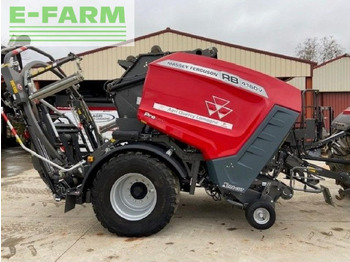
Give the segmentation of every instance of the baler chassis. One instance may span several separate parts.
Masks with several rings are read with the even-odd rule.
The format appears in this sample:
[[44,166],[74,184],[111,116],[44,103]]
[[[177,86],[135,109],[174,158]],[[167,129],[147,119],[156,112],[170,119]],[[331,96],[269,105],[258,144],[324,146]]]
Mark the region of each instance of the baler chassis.
[[[300,144],[301,139],[293,129],[277,149],[271,148],[273,154],[260,170],[253,176],[245,189],[227,182],[219,183],[213,172],[216,163],[210,162],[200,149],[156,128],[152,123],[158,117],[150,112],[142,112],[142,117],[138,116],[140,103],[144,101],[144,86],[150,63],[171,55],[169,52],[165,53],[158,47],[153,47],[151,53],[130,58],[118,62],[126,71],[122,78],[106,82],[106,90],[114,100],[120,116],[112,126],[102,128],[103,131],[114,127],[113,137],[107,141],[103,139],[82,97],[78,92],[79,84],[83,79],[79,64],[80,58],[73,54],[56,61],[49,54],[30,46],[2,49],[2,74],[7,90],[2,96],[3,102],[14,110],[17,115],[22,117],[30,134],[32,149],[23,144],[3,112],[2,116],[12,130],[21,146],[32,155],[33,165],[52,192],[57,202],[66,199],[65,213],[74,208],[75,204],[92,203],[97,217],[108,230],[122,236],[145,236],[158,232],[169,222],[178,205],[180,191],[194,194],[197,187],[203,187],[214,200],[224,199],[234,205],[244,209],[248,222],[257,229],[266,229],[272,226],[276,220],[275,203],[279,198],[288,199],[292,198],[294,190],[302,190],[306,192],[324,193],[326,202],[333,204],[331,195],[327,189],[317,185],[325,177],[334,179],[345,188],[340,191],[339,198],[343,198],[349,193],[350,176],[348,172],[334,172],[321,168],[306,161],[310,157],[307,150],[321,148],[335,142],[342,137],[349,136],[349,129],[338,133],[325,140],[313,144],[307,149]],[[75,124],[66,116],[44,99],[64,91],[68,98],[70,106],[79,123]],[[61,79],[37,91],[33,78],[41,74],[50,71]],[[21,60],[21,53],[29,49],[35,51],[49,58],[51,63],[35,61],[23,66]],[[217,50],[213,48],[204,50],[199,49],[187,52],[189,58],[204,57],[217,58]],[[66,76],[59,66],[75,60],[77,67],[77,72],[70,76]],[[290,181],[287,185],[276,178],[283,172]],[[328,161],[349,165],[349,161],[327,158]],[[274,108],[278,114],[289,114],[287,109]],[[270,122],[266,121],[266,126],[279,122],[275,117],[271,117]],[[249,150],[257,151],[255,141],[251,140]],[[294,181],[300,182],[303,188],[294,188]],[[227,162],[225,168],[234,168],[233,162]],[[298,114],[290,112],[290,120]],[[289,131],[288,125],[283,130]],[[208,121],[207,117],[200,121]]]

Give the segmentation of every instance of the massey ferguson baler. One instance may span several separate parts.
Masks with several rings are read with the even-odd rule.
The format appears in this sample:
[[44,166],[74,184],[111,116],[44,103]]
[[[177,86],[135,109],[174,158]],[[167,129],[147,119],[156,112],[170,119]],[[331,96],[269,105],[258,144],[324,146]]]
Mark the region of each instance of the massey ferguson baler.
[[301,96],[299,90],[276,79],[248,69],[222,61],[183,53],[177,53],[165,57],[150,64],[138,113],[138,118],[151,127],[200,151],[205,162],[210,180],[218,186],[233,193],[236,198],[241,198],[239,194],[244,193],[244,198],[254,198],[255,192],[251,195],[248,189],[254,181],[278,150],[290,131],[300,112],[301,104]]
[[[77,90],[82,77],[78,65],[78,72],[71,76],[66,76],[60,68],[62,64],[79,58],[71,54],[67,58],[55,61],[47,54],[32,47],[3,49],[4,58],[2,73],[7,89],[3,97],[6,104],[24,119],[31,138],[33,151],[28,148],[18,139],[22,147],[33,155],[33,164],[58,201],[65,199],[66,203],[65,211],[69,211],[77,204],[92,202],[97,217],[108,230],[122,236],[145,236],[158,232],[169,222],[178,205],[180,190],[194,195],[196,187],[201,186],[215,200],[224,199],[234,205],[244,209],[248,222],[257,229],[267,229],[275,223],[275,203],[279,198],[290,199],[293,194],[295,180],[303,185],[302,191],[323,193],[327,202],[333,203],[328,189],[317,185],[323,177],[334,178],[341,187],[341,198],[349,194],[350,178],[347,168],[350,163],[347,157],[349,146],[344,145],[343,156],[339,157],[339,146],[350,139],[347,113],[337,120],[344,128],[324,140],[310,139],[310,124],[305,128],[299,122],[299,131],[293,128],[303,108],[301,91],[277,79],[237,65],[215,59],[217,55],[217,49],[196,50],[187,52],[165,53],[158,47],[153,47],[151,53],[129,58],[118,62],[126,71],[122,77],[106,83],[106,89],[114,101],[120,117],[113,125],[101,129],[115,128],[111,139],[104,142],[82,97]],[[57,93],[64,92],[79,124],[75,125],[71,120],[44,99]],[[325,160],[333,165],[330,171],[311,164],[305,160],[322,148],[327,148],[331,156]],[[27,49],[37,51],[51,59],[51,64],[35,61],[23,67],[19,55]],[[32,78],[48,71],[54,73],[62,79],[37,91]],[[286,184],[277,179],[281,173],[288,179]]]

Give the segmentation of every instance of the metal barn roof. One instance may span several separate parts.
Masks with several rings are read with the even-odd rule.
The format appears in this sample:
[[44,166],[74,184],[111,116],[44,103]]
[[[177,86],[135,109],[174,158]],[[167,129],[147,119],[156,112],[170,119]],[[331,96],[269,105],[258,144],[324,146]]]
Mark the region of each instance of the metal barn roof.
[[[234,63],[280,78],[301,77],[308,77],[312,76],[312,68],[316,64],[312,62],[296,58],[260,50],[241,46],[195,35],[167,28],[164,30],[142,36],[135,39],[134,46],[108,46],[77,54],[83,58],[81,65],[84,72],[84,76],[86,80],[107,80],[119,77],[123,74],[124,70],[116,63],[120,59],[125,59],[131,55],[136,56],[141,53],[146,53],[150,52],[152,46],[156,45],[160,46],[163,51],[172,51],[193,50],[197,48],[205,49],[211,47],[216,47],[218,50],[218,57],[219,59]],[[57,79],[53,74],[47,73],[38,77],[36,80],[55,80]],[[69,75],[75,71],[74,62],[62,67]]]

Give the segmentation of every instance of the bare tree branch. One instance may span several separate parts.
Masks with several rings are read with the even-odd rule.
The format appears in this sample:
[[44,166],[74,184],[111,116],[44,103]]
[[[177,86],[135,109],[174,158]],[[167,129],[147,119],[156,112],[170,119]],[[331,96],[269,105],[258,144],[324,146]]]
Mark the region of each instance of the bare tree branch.
[[312,38],[308,38],[302,43],[298,44],[296,51],[296,56],[302,59],[313,61],[318,63],[322,63],[337,57],[341,55],[344,51],[343,47],[339,44],[337,42],[332,36],[327,36],[329,37],[324,37],[320,39],[316,37]]
[[317,62],[318,48],[318,41],[316,37],[314,38],[307,38],[304,42],[299,44],[296,49],[296,54],[299,58],[312,61]]

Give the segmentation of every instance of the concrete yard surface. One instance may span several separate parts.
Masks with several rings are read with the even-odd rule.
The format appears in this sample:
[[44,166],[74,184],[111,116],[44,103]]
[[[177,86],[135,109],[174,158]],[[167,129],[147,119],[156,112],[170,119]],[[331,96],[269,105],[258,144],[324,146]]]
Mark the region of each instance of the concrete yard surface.
[[[77,205],[74,210],[64,214],[64,201],[56,203],[35,170],[31,169],[15,176],[1,178],[1,261],[170,261],[293,261],[329,261],[350,262],[350,199],[338,200],[334,199],[335,207],[326,204],[321,194],[309,194],[298,191],[291,200],[279,200],[276,205],[277,219],[275,224],[270,230],[260,231],[252,228],[245,219],[244,212],[238,208],[234,208],[225,201],[215,202],[201,189],[197,189],[195,196],[181,193],[179,208],[168,226],[158,233],[149,237],[141,238],[123,238],[110,233],[100,225],[95,216],[91,204]],[[322,183],[329,187],[333,196],[337,193],[338,188],[331,179]]]

